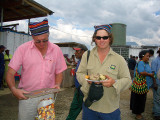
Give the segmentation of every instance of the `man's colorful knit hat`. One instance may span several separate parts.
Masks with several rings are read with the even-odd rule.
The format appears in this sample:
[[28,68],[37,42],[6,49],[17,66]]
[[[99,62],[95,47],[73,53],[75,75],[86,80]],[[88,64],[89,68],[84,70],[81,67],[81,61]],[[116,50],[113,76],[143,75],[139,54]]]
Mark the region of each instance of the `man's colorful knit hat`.
[[95,30],[95,32],[98,30],[103,29],[109,32],[110,34],[111,32],[112,24],[105,24],[107,25],[102,25],[94,26]]
[[29,25],[30,30],[32,35],[35,36],[37,36],[45,33],[49,33],[48,19],[46,18],[41,22],[31,22]]

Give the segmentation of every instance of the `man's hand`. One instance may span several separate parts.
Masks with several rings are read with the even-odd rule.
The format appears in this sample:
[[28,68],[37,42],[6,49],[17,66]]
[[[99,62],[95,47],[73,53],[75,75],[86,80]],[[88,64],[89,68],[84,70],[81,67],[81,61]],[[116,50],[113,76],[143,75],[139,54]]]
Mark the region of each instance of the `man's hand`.
[[25,98],[24,93],[30,93],[26,91],[21,89],[18,89],[14,87],[12,88],[11,89],[11,90],[14,96],[20,100],[25,100],[29,98],[27,97],[26,96]]
[[58,89],[60,89],[60,85],[58,84],[57,84],[53,86],[53,88]]

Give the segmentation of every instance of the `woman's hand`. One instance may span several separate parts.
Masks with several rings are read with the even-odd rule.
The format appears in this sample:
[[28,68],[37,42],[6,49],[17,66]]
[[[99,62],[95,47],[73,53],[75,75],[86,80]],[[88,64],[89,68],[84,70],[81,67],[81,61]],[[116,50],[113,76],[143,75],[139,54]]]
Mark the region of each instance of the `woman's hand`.
[[112,87],[115,82],[115,80],[110,77],[106,75],[107,80],[101,81],[100,84],[101,82],[103,86],[108,87]]
[[154,73],[150,73],[150,77],[154,78]]

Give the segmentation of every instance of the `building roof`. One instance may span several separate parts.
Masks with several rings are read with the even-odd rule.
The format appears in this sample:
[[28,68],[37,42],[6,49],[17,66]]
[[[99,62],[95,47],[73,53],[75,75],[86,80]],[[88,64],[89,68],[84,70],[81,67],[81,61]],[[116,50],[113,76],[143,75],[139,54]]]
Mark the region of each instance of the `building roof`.
[[17,20],[28,19],[39,17],[43,17],[48,15],[52,15],[54,12],[43,6],[33,0],[0,0],[0,8],[3,8],[3,22],[13,21]]
[[74,47],[80,44],[81,43],[71,42],[66,42],[62,43],[53,43],[59,46],[60,47]]

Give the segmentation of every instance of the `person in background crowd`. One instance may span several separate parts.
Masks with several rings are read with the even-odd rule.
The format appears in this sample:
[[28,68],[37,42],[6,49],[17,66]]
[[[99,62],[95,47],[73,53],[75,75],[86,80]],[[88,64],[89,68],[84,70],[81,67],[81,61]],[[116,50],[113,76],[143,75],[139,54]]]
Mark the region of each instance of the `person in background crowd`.
[[149,49],[149,57],[150,55],[149,62],[150,67],[151,65],[152,60],[156,59],[155,58],[154,55],[154,51],[151,49]]
[[139,59],[138,60],[138,56],[135,57],[136,63],[138,63]]
[[156,84],[158,85],[158,89],[154,89],[153,87],[153,114],[155,118],[155,120],[160,120],[160,49],[157,51],[158,55],[153,61],[152,60],[151,66],[153,73],[154,71],[156,75],[157,73]]
[[131,59],[133,57],[131,54],[127,61],[128,63],[129,59]]
[[[87,63],[87,52],[84,53],[81,60],[77,73],[76,72],[78,81],[82,86],[81,89],[84,95],[84,100],[83,98],[84,103],[82,108],[83,110],[82,119],[85,120],[120,120],[120,111],[119,106],[120,96],[120,92],[121,92],[129,88],[131,84],[131,80],[129,70],[126,62],[124,58],[118,54],[113,51],[110,46],[112,45],[113,41],[113,37],[111,31],[111,26],[110,24],[106,25],[95,26],[95,31],[92,38],[92,42],[95,42],[96,46],[90,51],[90,55]],[[87,81],[85,78],[88,72],[88,76],[93,75],[98,73],[105,76],[107,80],[95,83],[91,81]]]
[[[41,96],[32,99],[28,99],[25,95],[24,97],[24,93],[28,93],[31,91],[47,88],[53,88],[60,89],[60,87],[63,77],[63,73],[62,73],[67,67],[61,49],[56,45],[50,42],[49,41],[49,28],[48,21],[49,20],[45,19],[41,22],[33,22],[29,24],[29,26],[32,36],[33,40],[25,43],[19,46],[15,52],[8,66],[9,66],[6,79],[9,87],[14,96],[16,96],[19,100],[19,110],[18,119],[21,120],[35,120],[35,116],[37,115],[37,106],[41,99],[50,98],[50,97],[54,99],[54,95],[52,94]],[[20,83],[19,84],[17,89],[15,86],[15,80],[14,76],[21,66],[22,66]]]
[[3,87],[3,77],[5,66],[4,57],[3,53],[5,49],[5,46],[1,45],[0,46],[0,90],[1,90],[5,89]]
[[69,65],[73,64],[72,63],[72,61],[68,58],[68,54],[64,54],[63,56],[64,56],[66,64]]
[[70,59],[73,65],[77,65],[76,58],[75,60],[75,55],[72,55]]
[[[140,52],[139,55],[140,61],[138,62],[136,67],[137,67],[137,71],[140,75],[147,76],[145,77],[147,84],[147,88],[146,86],[147,91],[145,93],[141,94],[136,93],[132,91],[131,93],[130,108],[131,109],[133,114],[136,114],[136,117],[134,117],[138,120],[144,120],[143,115],[142,117],[142,113],[143,113],[145,109],[145,105],[147,96],[147,92],[152,85],[153,83],[152,77],[153,79],[154,75],[151,70],[151,68],[148,63],[149,59],[149,51],[145,50],[144,50]],[[135,70],[134,72],[136,72],[136,68]],[[133,73],[135,74],[137,73]]]
[[134,71],[136,64],[135,56],[131,56],[133,57],[129,59],[128,62],[129,72],[130,70],[131,79],[133,79],[134,75]]
[[[66,119],[67,120],[76,120],[77,116],[78,116],[82,109],[83,98],[83,94],[80,89],[81,86],[78,81],[77,78],[76,73],[74,76],[75,87],[75,91],[72,103],[71,104],[69,113]],[[78,60],[75,72],[77,72],[79,65],[81,61],[81,58],[84,52],[88,50],[86,46],[81,44],[73,48],[75,51],[75,55]]]
[[7,88],[6,78],[6,74],[8,70],[8,65],[12,57],[12,56],[13,55],[9,54],[9,50],[7,50],[9,49],[5,50],[4,58],[5,64],[5,69],[3,77],[3,84],[4,88]]

